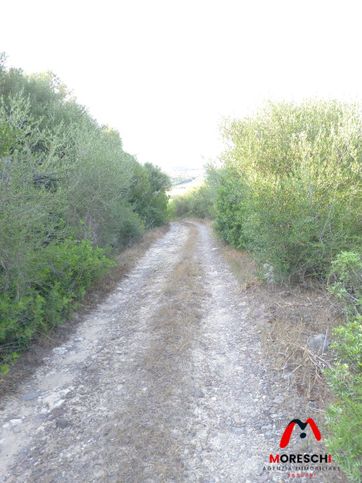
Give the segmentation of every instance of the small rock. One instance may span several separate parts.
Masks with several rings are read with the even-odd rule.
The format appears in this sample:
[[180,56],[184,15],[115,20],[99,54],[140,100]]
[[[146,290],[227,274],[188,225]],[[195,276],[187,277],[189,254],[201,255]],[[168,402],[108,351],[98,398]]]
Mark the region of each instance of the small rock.
[[275,282],[275,277],[274,268],[271,264],[267,263],[264,263],[263,266],[263,275],[268,284],[269,282],[270,284]]
[[244,427],[232,426],[231,425],[230,430],[231,432],[235,434],[240,435],[244,433],[245,431]]
[[14,427],[22,423],[22,419],[18,418],[13,418],[15,419],[12,419],[2,425],[3,428],[6,429],[11,428],[9,427]]
[[22,396],[22,400],[27,401],[33,400],[38,398],[39,397],[41,393],[38,391],[29,391]]
[[329,345],[329,341],[325,334],[316,334],[318,335],[311,336],[308,340],[307,345],[310,350],[318,354],[322,354],[322,353],[326,352],[327,349]]
[[204,392],[203,391],[199,389],[195,389],[193,392],[193,396],[199,398],[204,398],[205,396]]
[[18,418],[14,419],[12,419],[9,421],[10,425],[14,426],[18,425],[22,423],[22,419]]
[[65,355],[63,354],[67,353],[68,349],[65,347],[58,347],[53,349],[53,353],[54,353],[58,355]]
[[56,422],[56,427],[62,429],[66,428],[66,427],[70,426],[70,422],[67,420],[63,418],[58,418]]

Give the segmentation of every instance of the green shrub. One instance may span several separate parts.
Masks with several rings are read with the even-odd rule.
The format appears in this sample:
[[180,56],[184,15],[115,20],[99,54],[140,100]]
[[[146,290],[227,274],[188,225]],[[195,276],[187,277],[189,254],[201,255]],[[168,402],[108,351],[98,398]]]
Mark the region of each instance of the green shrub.
[[168,214],[168,196],[166,193],[170,186],[170,179],[157,167],[147,162],[142,169],[136,166],[130,185],[129,198],[134,210],[141,218],[147,228],[153,227],[161,225],[166,221]]
[[246,248],[247,244],[247,232],[245,224],[251,216],[246,214],[248,207],[246,201],[248,200],[247,191],[247,187],[236,169],[231,167],[227,167],[221,170],[218,188],[216,197],[215,220],[215,228],[221,234],[225,241],[237,248]]
[[172,214],[176,217],[187,217],[210,218],[213,216],[213,201],[211,189],[208,185],[204,185],[181,196],[175,197],[172,201]]
[[300,105],[283,103],[269,106],[253,117],[230,123],[224,130],[230,146],[224,157],[224,165],[216,202],[216,225],[223,238],[235,246],[249,248],[260,262],[273,265],[276,275],[302,280],[306,277],[326,278],[331,262],[339,252],[346,250],[361,250],[362,226],[360,215],[362,211],[362,166],[360,162],[362,155],[362,118],[358,107],[334,102],[308,102]]
[[327,441],[328,447],[351,480],[358,482],[362,469],[362,334],[361,298],[362,294],[362,260],[360,255],[354,252],[343,251],[332,262],[328,280],[328,288],[344,305],[346,318],[352,319],[344,325],[338,327],[333,331],[334,341],[331,347],[335,354],[335,362],[331,369],[326,371],[327,379],[335,396],[335,401],[327,410],[327,421],[330,434]]
[[191,216],[191,209],[190,196],[180,195],[170,200],[169,210],[171,218],[172,217],[181,218],[189,216]]
[[327,421],[330,433],[327,442],[328,447],[351,481],[359,482],[362,469],[362,319],[360,315],[357,319],[335,329],[334,333],[335,341],[332,346],[337,356],[337,361],[332,369],[327,372],[327,379],[335,395],[335,401],[327,410]]
[[118,246],[122,247],[126,247],[132,244],[142,236],[144,232],[144,224],[141,219],[137,214],[130,210],[126,208],[120,217],[118,224],[117,232],[117,242]]
[[112,261],[105,256],[103,249],[93,247],[89,241],[84,240],[80,242],[68,239],[61,243],[47,246],[40,253],[34,254],[32,272],[33,278],[24,295],[18,297],[14,291],[0,295],[0,360],[7,362],[14,358],[14,354],[25,349],[33,337],[62,322],[76,307],[76,302],[82,299],[91,284],[113,265]]
[[341,253],[332,261],[328,284],[329,291],[344,303],[347,315],[354,315],[362,313],[362,256],[354,252],[348,252],[346,251]]
[[93,280],[109,267],[111,261],[104,255],[116,252],[138,239],[146,228],[164,223],[167,217],[167,189],[169,185],[168,177],[152,164],[141,165],[134,157],[124,151],[119,133],[105,126],[101,126],[89,115],[84,107],[76,103],[64,85],[52,74],[25,75],[20,69],[7,69],[4,64],[4,56],[0,54],[0,356],[4,371],[35,335],[50,328],[65,319],[83,296]]
[[57,285],[62,294],[69,301],[62,305],[68,305],[72,303],[72,299],[81,299],[94,280],[103,274],[106,270],[112,266],[111,260],[106,257],[103,249],[95,247],[87,240],[78,241],[76,240],[68,239],[61,243],[48,245],[42,252],[42,256],[40,260],[34,260],[35,273],[32,284],[39,293],[46,298],[50,291],[54,289]]
[[358,106],[334,102],[313,102],[296,105],[285,103],[270,105],[253,117],[229,123],[225,131],[230,147],[225,154],[217,191],[216,206],[216,227],[224,239],[236,247],[249,249],[260,263],[272,265],[275,279],[292,278],[302,282],[307,276],[328,282],[328,289],[344,304],[347,323],[334,331],[335,363],[326,375],[336,397],[327,414],[329,432],[328,447],[352,481],[360,481],[362,448],[362,314],[362,261],[361,257],[362,239],[362,115]]

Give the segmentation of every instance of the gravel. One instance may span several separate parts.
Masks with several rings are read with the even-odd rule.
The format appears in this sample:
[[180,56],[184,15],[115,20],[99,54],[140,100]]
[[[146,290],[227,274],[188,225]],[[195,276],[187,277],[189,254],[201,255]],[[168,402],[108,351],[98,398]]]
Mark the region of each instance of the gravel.
[[[122,279],[111,295],[80,323],[70,340],[56,349],[16,393],[5,399],[1,413],[0,432],[0,481],[4,483],[81,482],[225,482],[229,483],[281,481],[280,475],[262,471],[270,452],[277,452],[281,432],[291,418],[304,418],[305,414],[296,414],[280,394],[286,391],[285,382],[271,370],[263,355],[257,325],[249,315],[249,299],[241,291],[207,226],[197,223],[173,223],[167,234],[155,242],[130,273]],[[183,311],[168,319],[162,318],[169,283],[176,265],[182,261],[183,249],[191,233],[196,227],[197,239],[192,256],[202,273],[193,279],[196,300],[192,300],[201,315],[189,322],[183,321]],[[281,406],[275,413],[272,408],[273,403]],[[184,325],[188,330],[185,343]]]

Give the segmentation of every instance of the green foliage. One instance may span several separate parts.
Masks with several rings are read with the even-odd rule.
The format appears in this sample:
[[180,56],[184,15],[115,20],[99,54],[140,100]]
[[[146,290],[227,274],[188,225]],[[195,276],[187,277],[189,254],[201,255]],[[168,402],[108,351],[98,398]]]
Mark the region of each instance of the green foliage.
[[362,454],[362,318],[360,315],[357,319],[335,329],[334,334],[336,339],[332,347],[336,351],[337,361],[333,368],[327,371],[327,377],[336,397],[334,404],[329,407],[327,414],[327,421],[331,433],[327,441],[328,447],[351,481],[360,481],[362,466],[361,458]]
[[[116,240],[116,245],[123,247],[129,246],[140,238],[144,232],[144,223],[140,217],[128,207],[124,207],[122,212],[121,212],[117,226]],[[163,217],[163,222],[165,219]]]
[[49,245],[42,250],[34,253],[30,263],[32,277],[20,296],[15,286],[8,288],[7,292],[0,295],[0,358],[9,362],[9,357],[13,360],[15,351],[23,350],[34,336],[58,324],[67,317],[76,306],[75,302],[82,299],[88,289],[95,279],[99,278],[114,263],[104,255],[104,249],[93,247],[88,240],[79,241],[68,239],[61,243]]
[[92,282],[110,265],[105,255],[129,245],[142,235],[145,228],[161,224],[166,220],[168,178],[156,167],[150,164],[142,165],[132,156],[124,151],[119,133],[100,125],[70,96],[68,90],[52,72],[28,77],[19,69],[6,69],[4,56],[0,55],[0,358],[3,362],[1,370],[6,372],[8,366],[35,335],[61,322],[67,316],[77,300],[81,299]]
[[307,276],[327,281],[328,289],[344,304],[347,323],[334,330],[335,364],[326,374],[336,399],[327,414],[329,435],[327,443],[332,454],[352,481],[360,481],[362,446],[362,262],[361,254],[362,242],[362,115],[358,106],[332,102],[307,102],[300,105],[282,103],[268,106],[254,117],[229,123],[224,131],[230,147],[225,154],[216,192],[215,217],[216,227],[225,240],[236,247],[249,249],[261,264],[266,263],[273,266],[273,274],[280,279],[291,277],[302,282]]
[[345,251],[339,254],[332,262],[329,277],[329,291],[344,303],[347,315],[352,316],[358,314],[362,314],[362,257],[358,253]]
[[199,187],[192,190],[184,195],[178,196],[172,199],[169,208],[171,217],[179,217],[194,216],[200,218],[213,218],[215,215],[215,208],[217,188],[220,184],[220,171],[210,164],[207,168],[205,183]]
[[247,219],[246,215],[247,187],[240,176],[237,170],[231,167],[226,167],[220,171],[219,184],[216,197],[216,218],[215,227],[222,235],[226,241],[237,248],[244,248],[247,243],[245,224]]
[[192,216],[200,218],[211,218],[213,213],[213,204],[212,193],[208,185],[204,185],[183,195],[176,197],[172,200],[172,215],[176,217],[183,217]]
[[230,123],[224,131],[231,147],[226,153],[216,204],[216,225],[222,236],[236,247],[245,247],[252,251],[260,262],[273,265],[276,275],[302,280],[307,277],[325,278],[332,260],[341,250],[360,250],[362,229],[360,214],[362,210],[362,166],[360,161],[362,154],[362,119],[358,107],[334,102],[308,102],[301,105],[285,104],[270,105],[254,117]]
[[132,187],[130,195],[130,200],[133,205],[135,210],[140,216],[147,227],[152,227],[162,225],[167,217],[168,205],[168,197],[166,192],[170,187],[170,179],[158,168],[147,162],[143,168],[143,174],[136,173],[132,181]]
[[327,379],[335,395],[335,402],[328,408],[327,420],[330,433],[327,443],[329,448],[346,473],[352,481],[359,481],[362,467],[361,459],[362,455],[362,316],[361,312],[362,284],[362,259],[360,255],[354,252],[344,251],[337,255],[332,262],[328,280],[328,289],[344,304],[346,317],[351,319],[346,324],[338,327],[333,331],[334,341],[331,347],[335,353],[336,359],[332,368],[326,371]]

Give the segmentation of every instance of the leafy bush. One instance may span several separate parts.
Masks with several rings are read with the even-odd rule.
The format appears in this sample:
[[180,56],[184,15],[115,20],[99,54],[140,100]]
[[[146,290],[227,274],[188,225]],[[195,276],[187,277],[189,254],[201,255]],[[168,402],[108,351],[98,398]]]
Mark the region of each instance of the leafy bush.
[[327,445],[351,481],[360,481],[362,466],[361,458],[362,454],[362,318],[360,315],[357,319],[335,329],[334,334],[336,340],[332,346],[336,353],[337,361],[332,369],[327,372],[327,377],[337,399],[329,408],[327,414],[327,421],[331,433],[327,441]]
[[181,196],[175,197],[172,201],[172,212],[173,216],[180,217],[194,216],[200,218],[211,218],[213,214],[213,199],[211,190],[208,185],[204,185]]
[[225,129],[225,134],[231,147],[225,154],[221,180],[217,195],[216,212],[216,225],[222,236],[236,247],[244,246],[253,252],[260,262],[271,264],[279,277],[291,277],[302,280],[306,277],[325,278],[334,257],[343,250],[359,250],[361,246],[362,226],[360,216],[362,209],[362,166],[360,162],[362,154],[362,118],[359,109],[355,106],[332,102],[308,102],[300,105],[283,103],[269,106],[260,112],[255,117],[229,123]]
[[129,246],[141,237],[144,232],[144,224],[138,215],[129,209],[125,208],[123,213],[120,217],[117,228],[117,237],[116,246],[125,247]]
[[362,314],[362,257],[358,254],[354,252],[348,252],[346,251],[339,254],[332,262],[329,277],[329,291],[343,302],[346,310],[347,315],[351,315]]
[[93,247],[89,241],[79,241],[67,239],[63,243],[47,246],[41,253],[35,253],[32,262],[32,279],[24,294],[19,297],[16,292],[15,287],[0,296],[0,360],[7,361],[14,358],[14,354],[26,348],[33,336],[45,331],[58,324],[67,317],[76,306],[75,302],[81,300],[92,283],[114,264],[105,254],[103,249]]
[[221,170],[220,175],[216,198],[216,214],[215,227],[222,235],[225,241],[237,248],[244,248],[247,244],[247,238],[245,226],[247,218],[247,187],[237,171],[231,167],[227,167]]
[[362,316],[361,312],[362,284],[362,258],[358,253],[343,251],[332,262],[328,282],[328,288],[344,305],[346,318],[352,319],[344,325],[338,327],[333,331],[334,343],[330,346],[334,349],[336,358],[333,367],[326,372],[327,379],[335,395],[335,402],[328,408],[327,419],[330,435],[327,442],[330,449],[341,466],[352,481],[359,481],[362,467],[361,459],[362,455]]
[[60,322],[67,316],[75,301],[81,298],[91,283],[111,263],[105,256],[129,245],[142,235],[145,228],[164,223],[167,217],[167,189],[169,185],[168,177],[152,164],[141,165],[134,157],[124,151],[119,133],[98,123],[71,96],[67,89],[54,74],[25,75],[20,69],[5,69],[4,56],[0,55],[0,357],[6,364],[16,359],[18,351],[25,347],[34,335]]
[[335,364],[326,374],[335,396],[335,402],[328,410],[328,447],[352,481],[360,481],[362,446],[362,260],[362,219],[362,115],[358,106],[332,102],[307,102],[300,105],[283,103],[268,106],[254,117],[228,123],[225,132],[230,147],[224,157],[224,165],[220,172],[216,201],[216,227],[226,241],[239,248],[243,247],[251,251],[259,262],[270,267],[276,279],[291,278],[302,282],[306,277],[313,277],[328,282],[328,289],[344,304],[347,323],[334,330]]
[[147,162],[141,170],[137,167],[131,181],[130,195],[129,199],[135,211],[141,218],[147,227],[151,227],[158,226],[164,223],[167,218],[168,212],[168,196],[166,193],[170,186],[170,179],[158,168]]

